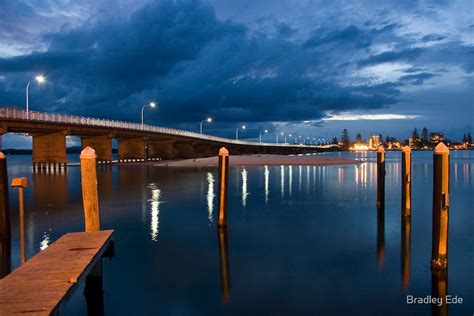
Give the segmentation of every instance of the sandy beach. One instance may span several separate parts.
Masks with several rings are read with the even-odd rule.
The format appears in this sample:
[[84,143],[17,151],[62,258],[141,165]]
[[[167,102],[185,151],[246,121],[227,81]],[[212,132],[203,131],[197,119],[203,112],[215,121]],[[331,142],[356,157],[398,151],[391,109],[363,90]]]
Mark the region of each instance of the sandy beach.
[[[331,157],[311,156],[298,156],[276,155],[241,155],[239,156],[231,156],[229,160],[231,166],[242,166],[275,165],[330,165],[353,164],[360,162],[353,159]],[[156,162],[153,165],[175,167],[198,167],[217,166],[218,162],[217,156],[215,157],[201,158],[197,159],[177,160],[172,160]]]

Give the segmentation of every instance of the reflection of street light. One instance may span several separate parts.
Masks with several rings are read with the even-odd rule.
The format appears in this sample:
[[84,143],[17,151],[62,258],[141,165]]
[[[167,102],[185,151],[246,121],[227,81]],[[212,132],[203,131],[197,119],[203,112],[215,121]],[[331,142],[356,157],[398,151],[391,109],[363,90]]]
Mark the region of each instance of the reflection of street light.
[[43,84],[46,80],[46,78],[42,75],[37,75],[35,78],[29,81],[28,82],[26,86],[26,117],[28,120],[29,116],[29,87],[30,83],[34,80],[36,80],[39,85]]
[[144,127],[144,111],[145,107],[150,107],[152,108],[156,107],[156,103],[154,102],[150,102],[150,103],[143,106],[141,110],[141,118],[142,130]]
[[[261,144],[262,140],[262,133],[260,130],[259,137],[259,141]],[[268,130],[264,130],[264,133],[268,133]]]
[[201,121],[200,124],[200,134],[203,134],[203,123],[206,122],[210,123],[212,122],[212,118],[208,118],[206,119]]
[[[238,135],[239,128],[236,128],[236,140],[238,140],[238,139],[239,133]],[[246,128],[246,126],[244,125],[241,127],[244,131]]]

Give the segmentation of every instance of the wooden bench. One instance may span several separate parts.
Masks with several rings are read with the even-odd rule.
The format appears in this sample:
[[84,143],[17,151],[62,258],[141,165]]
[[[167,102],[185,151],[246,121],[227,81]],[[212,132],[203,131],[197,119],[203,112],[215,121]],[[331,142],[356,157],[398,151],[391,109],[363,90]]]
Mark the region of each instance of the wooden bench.
[[49,315],[56,315],[61,313],[64,304],[83,280],[95,269],[100,268],[101,259],[111,247],[112,243],[113,229],[95,232],[82,232],[65,234],[50,246],[33,257],[6,277],[0,280],[0,315],[22,314]]

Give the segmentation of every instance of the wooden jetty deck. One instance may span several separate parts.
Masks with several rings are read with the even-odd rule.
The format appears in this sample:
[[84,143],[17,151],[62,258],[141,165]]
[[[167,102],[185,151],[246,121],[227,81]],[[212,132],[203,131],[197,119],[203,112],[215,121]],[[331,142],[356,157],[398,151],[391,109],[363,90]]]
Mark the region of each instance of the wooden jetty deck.
[[62,306],[76,289],[79,282],[83,281],[101,259],[112,243],[113,230],[103,230],[105,231],[69,233],[64,235],[46,249],[36,255],[0,281],[0,315],[24,314],[31,315],[48,315],[61,313]]

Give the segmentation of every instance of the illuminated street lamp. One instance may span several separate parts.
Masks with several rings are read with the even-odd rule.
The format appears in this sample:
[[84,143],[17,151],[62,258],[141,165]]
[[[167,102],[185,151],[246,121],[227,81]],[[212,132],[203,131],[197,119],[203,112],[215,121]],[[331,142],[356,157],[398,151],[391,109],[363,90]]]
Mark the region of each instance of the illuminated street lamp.
[[[308,143],[309,141],[309,145],[311,145],[311,142],[310,137],[306,137],[307,140],[309,140]],[[306,144],[306,139],[305,141],[305,146]]]
[[[260,131],[259,136],[259,141],[261,144],[262,141],[262,131]],[[265,129],[263,132],[266,133],[268,133],[268,130]]]
[[31,82],[35,81],[39,84],[41,85],[42,84],[46,81],[46,78],[42,75],[37,75],[35,78],[29,81],[28,82],[26,86],[26,117],[28,120],[29,116],[29,86],[31,83]]
[[200,134],[203,134],[203,123],[206,122],[210,123],[212,122],[212,118],[208,118],[206,119],[201,121],[200,124]]
[[[236,140],[238,140],[239,135],[238,131],[239,133],[239,128],[236,128]],[[245,130],[246,128],[246,127],[244,124],[241,128],[243,129],[241,130]]]
[[143,106],[141,110],[141,118],[142,130],[144,127],[144,109],[147,107],[155,108],[157,104],[154,102],[150,102],[150,103]]

